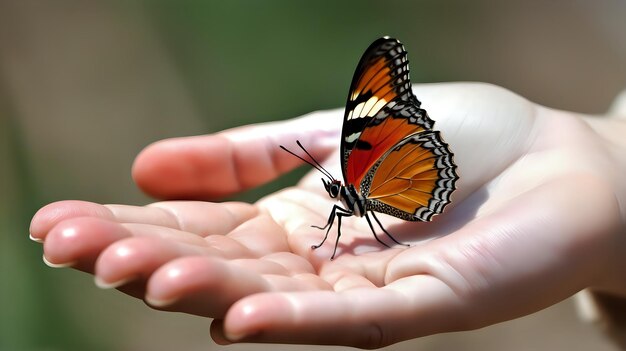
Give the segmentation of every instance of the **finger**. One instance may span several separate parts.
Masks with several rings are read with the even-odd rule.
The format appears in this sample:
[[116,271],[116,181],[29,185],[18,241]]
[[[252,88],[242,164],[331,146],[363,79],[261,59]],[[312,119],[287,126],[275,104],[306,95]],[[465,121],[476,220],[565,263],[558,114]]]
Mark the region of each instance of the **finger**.
[[133,281],[145,281],[157,269],[164,264],[175,259],[186,256],[209,255],[219,256],[219,252],[206,246],[191,245],[153,236],[133,237],[118,241],[104,249],[96,261],[95,270],[95,280],[97,285],[102,288],[116,288]]
[[436,333],[456,324],[455,329],[462,329],[461,318],[451,318],[450,314],[440,312],[451,306],[458,306],[455,294],[442,282],[430,276],[416,276],[385,288],[371,288],[347,290],[339,293],[330,291],[298,292],[294,293],[266,293],[250,296],[239,301],[229,310],[223,322],[219,321],[211,326],[211,335],[217,343],[241,342],[258,342],[343,345],[364,348],[377,348],[421,335]]
[[86,272],[93,272],[93,267],[96,260],[101,251],[116,241],[132,236],[132,233],[125,227],[115,222],[99,218],[91,217],[81,217],[66,220],[60,223],[50,230],[44,243],[44,261],[53,267],[70,266]]
[[[236,301],[246,296],[260,292],[278,290],[307,290],[325,288],[329,288],[319,277],[315,278],[313,274],[297,274],[291,275],[290,266],[285,266],[272,259],[268,260],[263,259],[226,261],[212,256],[182,258],[168,263],[155,272],[149,281],[145,300],[152,306],[161,309],[183,312],[210,317],[223,317],[227,309]],[[296,266],[303,265],[303,259],[295,255],[280,258],[285,263],[291,261]]]
[[111,220],[114,220],[114,215],[104,206],[94,203],[82,201],[69,200],[56,202],[47,205],[38,210],[31,221],[29,232],[32,240],[39,242],[43,242],[51,229],[59,223],[67,219],[79,217],[94,217]]
[[332,149],[331,145],[337,146],[340,124],[338,111],[316,113],[294,120],[247,126],[233,129],[212,135],[170,139],[157,142],[145,148],[137,157],[133,166],[133,177],[140,188],[150,195],[161,198],[212,199],[228,195],[263,184],[292,169],[302,162],[280,149],[278,145],[293,146],[296,140],[301,140],[315,157],[324,158]]
[[82,201],[60,201],[48,205],[39,210],[32,219],[30,229],[30,235],[33,240],[40,242],[44,241],[49,230],[59,223],[70,218],[83,217],[93,217],[123,223],[140,223],[173,228],[203,236],[214,234],[226,234],[253,216],[257,215],[257,209],[252,205],[236,202],[217,203],[176,201],[156,203],[146,206],[110,205],[103,205]]

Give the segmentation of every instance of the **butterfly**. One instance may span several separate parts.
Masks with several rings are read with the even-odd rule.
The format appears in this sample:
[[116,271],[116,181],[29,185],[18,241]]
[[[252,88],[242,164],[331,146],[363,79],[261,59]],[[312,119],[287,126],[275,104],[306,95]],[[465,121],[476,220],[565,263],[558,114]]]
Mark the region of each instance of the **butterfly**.
[[337,236],[331,260],[335,257],[341,233],[341,218],[352,216],[365,217],[376,240],[385,246],[390,247],[378,237],[372,223],[372,217],[385,234],[396,244],[408,246],[395,239],[384,227],[376,216],[376,212],[387,214],[408,221],[429,221],[449,204],[458,179],[452,153],[438,131],[433,129],[434,123],[411,90],[407,53],[404,47],[396,38],[384,37],[374,41],[366,50],[358,63],[350,88],[343,121],[340,146],[340,152],[343,183],[335,178],[311,156],[298,140],[297,144],[313,162],[290,151],[281,144],[281,148],[317,169],[328,179],[322,178],[323,185],[329,196],[340,201],[342,206],[334,204],[325,226],[312,226],[326,231],[324,239],[312,249],[320,248],[327,239],[333,224],[337,218]]

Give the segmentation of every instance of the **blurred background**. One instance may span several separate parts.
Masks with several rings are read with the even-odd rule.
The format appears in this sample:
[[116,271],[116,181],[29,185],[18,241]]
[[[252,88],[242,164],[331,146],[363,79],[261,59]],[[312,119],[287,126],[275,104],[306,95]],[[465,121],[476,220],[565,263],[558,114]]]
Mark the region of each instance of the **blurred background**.
[[[209,133],[240,125],[294,117],[315,110],[343,106],[353,71],[363,50],[376,38],[386,34],[402,39],[410,54],[413,82],[484,81],[504,86],[538,103],[557,108],[601,115],[626,83],[626,1],[583,1],[311,1],[154,1],[0,0],[0,350],[218,350],[208,336],[209,321],[200,317],[153,311],[138,301],[117,292],[96,289],[91,276],[67,269],[50,269],[41,262],[42,247],[28,240],[29,220],[38,208],[52,201],[78,199],[107,203],[145,204],[150,200],[136,189],[129,175],[133,158],[146,144],[163,138]],[[438,335],[393,345],[388,350],[614,350],[598,331],[578,319],[571,299],[533,315],[476,331]],[[237,197],[249,201],[296,180],[303,169],[270,185]],[[269,349],[262,345],[237,345],[229,350]],[[270,347],[279,350],[311,349],[299,346]]]

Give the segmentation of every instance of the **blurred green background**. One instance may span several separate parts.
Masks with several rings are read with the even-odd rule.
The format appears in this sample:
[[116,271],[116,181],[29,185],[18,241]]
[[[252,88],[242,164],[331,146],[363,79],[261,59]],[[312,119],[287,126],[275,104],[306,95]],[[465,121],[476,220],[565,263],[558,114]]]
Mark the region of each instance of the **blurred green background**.
[[[293,117],[315,110],[343,106],[354,68],[363,50],[378,36],[391,35],[403,41],[410,54],[413,82],[484,81],[501,85],[546,106],[589,113],[602,113],[626,83],[626,2],[622,1],[316,1],[81,1],[0,0],[0,350],[218,350],[208,336],[209,321],[200,317],[153,311],[138,301],[114,291],[97,290],[88,275],[67,269],[50,269],[41,262],[42,247],[28,240],[29,219],[40,206],[62,199],[80,199],[98,202],[142,204],[151,201],[135,188],[129,175],[133,158],[146,144],[163,138],[208,133],[240,125]],[[571,299],[531,316],[476,331],[438,335],[391,346],[389,350],[553,350],[613,350],[594,328],[578,320]],[[300,172],[238,198],[251,201],[296,179]],[[268,349],[262,345],[237,345],[229,350]],[[297,346],[271,347],[280,350],[311,349]]]

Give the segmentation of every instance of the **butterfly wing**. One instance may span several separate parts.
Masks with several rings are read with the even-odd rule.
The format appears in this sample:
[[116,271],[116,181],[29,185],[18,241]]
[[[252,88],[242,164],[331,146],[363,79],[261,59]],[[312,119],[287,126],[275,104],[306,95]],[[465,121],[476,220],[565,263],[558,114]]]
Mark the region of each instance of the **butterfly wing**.
[[411,91],[407,54],[403,46],[398,40],[386,37],[377,40],[365,51],[357,67],[352,81],[345,112],[341,143],[342,170],[345,183],[354,185],[357,191],[365,174],[386,151],[405,137],[414,133],[431,129],[433,123],[424,110],[419,108],[420,103]]
[[450,197],[455,188],[455,184],[458,177],[455,171],[456,167],[452,160],[453,155],[437,131],[428,131],[414,134],[404,138],[384,154],[368,172],[361,185],[362,195],[366,197],[368,209],[392,215],[407,220],[429,221],[433,216],[442,212],[444,208],[451,201]]

